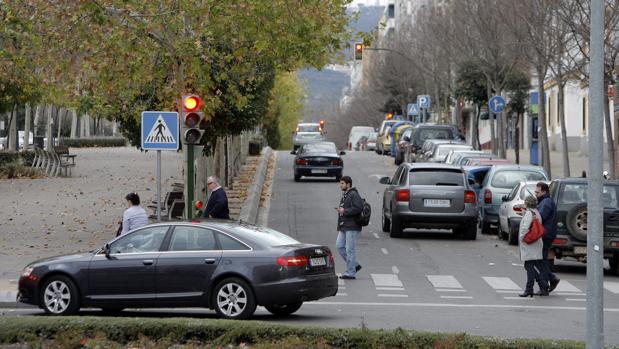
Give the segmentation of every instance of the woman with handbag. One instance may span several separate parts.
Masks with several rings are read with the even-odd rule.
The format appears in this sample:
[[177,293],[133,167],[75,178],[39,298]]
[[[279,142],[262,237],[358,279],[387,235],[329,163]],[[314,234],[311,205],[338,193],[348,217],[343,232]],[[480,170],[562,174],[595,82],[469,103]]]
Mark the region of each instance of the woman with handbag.
[[[543,255],[542,257],[543,243],[541,237],[543,233],[543,228],[541,225],[541,216],[537,208],[537,199],[533,196],[529,196],[525,198],[525,212],[520,224],[519,231],[519,247],[521,260],[524,261],[524,267],[527,273],[527,280],[524,292],[518,296],[523,297],[533,297],[534,293],[533,291],[534,283],[536,279],[540,288],[539,296],[548,296],[548,283],[543,264]],[[538,220],[537,224],[533,220]],[[537,229],[542,229],[541,232]]]

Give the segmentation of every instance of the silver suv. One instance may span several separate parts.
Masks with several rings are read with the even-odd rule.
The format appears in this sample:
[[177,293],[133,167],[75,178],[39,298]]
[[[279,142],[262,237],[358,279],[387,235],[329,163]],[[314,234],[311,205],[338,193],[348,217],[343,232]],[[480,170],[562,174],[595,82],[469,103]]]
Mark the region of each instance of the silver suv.
[[394,238],[401,237],[405,228],[441,229],[453,229],[454,234],[464,239],[472,240],[476,239],[477,231],[478,209],[476,195],[471,187],[464,170],[459,166],[441,164],[419,163],[404,163],[398,167],[392,178],[384,177],[380,179],[380,183],[390,185],[384,190],[382,217],[382,229]]

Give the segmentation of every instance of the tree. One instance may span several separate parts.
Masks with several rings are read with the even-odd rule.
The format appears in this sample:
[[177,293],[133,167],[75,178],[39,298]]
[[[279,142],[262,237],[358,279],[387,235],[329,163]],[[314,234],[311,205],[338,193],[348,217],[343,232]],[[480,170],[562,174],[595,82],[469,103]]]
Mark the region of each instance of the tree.
[[531,76],[521,71],[515,70],[510,72],[507,76],[505,87],[508,92],[508,95],[510,99],[508,105],[510,112],[514,115],[515,119],[513,123],[515,126],[514,139],[515,137],[515,155],[516,163],[520,164],[520,155],[519,151],[520,147],[519,141],[520,131],[519,125],[520,123],[520,119],[525,113],[527,99],[529,95]]
[[456,74],[456,83],[455,96],[464,98],[464,99],[473,103],[476,107],[476,113],[472,120],[472,144],[475,149],[480,149],[479,136],[479,131],[478,127],[479,123],[480,110],[481,106],[486,104],[488,100],[487,96],[487,81],[483,71],[478,62],[474,60],[471,60],[461,63]]
[[279,149],[292,149],[292,142],[291,131],[295,128],[301,117],[303,110],[304,89],[301,85],[296,73],[280,73],[276,76],[273,89],[271,91],[268,111],[265,117],[263,126],[266,131],[267,141],[272,148]]

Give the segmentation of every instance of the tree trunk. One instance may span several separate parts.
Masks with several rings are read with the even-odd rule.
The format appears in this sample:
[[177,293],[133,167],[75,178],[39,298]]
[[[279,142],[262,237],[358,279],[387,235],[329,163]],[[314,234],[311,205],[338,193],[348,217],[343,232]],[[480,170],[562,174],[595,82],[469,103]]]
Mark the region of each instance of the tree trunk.
[[31,117],[32,109],[29,103],[26,103],[25,108],[25,121],[24,130],[23,145],[23,149],[25,152],[28,148],[30,144],[31,121]]
[[514,142],[515,160],[516,164],[520,164],[520,126],[519,128],[520,122],[520,114],[516,112],[516,118],[514,130]]
[[70,137],[73,138],[77,138],[77,126],[78,122],[77,118],[77,114],[75,109],[71,109],[71,130]]
[[545,97],[544,74],[538,70],[538,120],[539,124],[540,132],[538,132],[538,140],[540,145],[541,163],[546,172],[550,179],[552,175],[551,172],[550,157],[548,139],[546,122],[545,103]]
[[62,125],[62,121],[66,113],[66,109],[64,108],[60,108],[58,112],[57,119],[58,124],[57,127],[57,139],[60,140],[61,136]]
[[17,117],[17,113],[16,106],[14,106],[9,113],[9,129],[8,127],[9,132],[7,136],[8,144],[8,150],[13,151],[18,150],[18,146],[19,140],[18,140]]
[[473,125],[472,132],[473,130],[472,136],[473,140],[472,140],[475,149],[480,150],[481,146],[479,136],[479,123],[480,111],[480,107],[477,103],[476,108],[476,112],[472,120]]
[[52,105],[48,105],[47,109],[46,130],[46,135],[47,141],[45,145],[46,150],[48,151],[52,151],[53,149],[53,138],[52,140],[53,134],[52,130],[53,122],[53,111],[54,107]]
[[[497,154],[497,148],[495,130],[495,116],[493,112],[488,107],[489,122],[490,120],[491,142],[492,152],[493,154]],[[491,86],[490,81],[488,81],[487,88],[487,98],[489,101],[492,96]]]
[[33,123],[33,135],[36,136],[38,135],[38,126],[40,119],[40,115],[43,109],[41,106],[42,105],[37,105],[35,111]]
[[607,143],[609,166],[610,177],[614,179],[616,174],[615,173],[614,158],[615,160],[615,151],[613,139],[611,119],[609,107],[609,101],[608,94],[605,94],[604,103],[604,115]]
[[558,96],[558,112],[561,125],[561,134],[563,157],[563,176],[568,179],[570,176],[569,153],[567,136],[565,120],[565,96],[564,94],[565,82],[561,81],[558,81],[558,89],[559,87]]

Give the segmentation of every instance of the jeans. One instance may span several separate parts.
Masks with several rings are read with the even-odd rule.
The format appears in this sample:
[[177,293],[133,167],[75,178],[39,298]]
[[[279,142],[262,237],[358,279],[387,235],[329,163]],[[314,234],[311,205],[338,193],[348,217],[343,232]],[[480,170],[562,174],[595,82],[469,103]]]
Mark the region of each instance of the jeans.
[[344,260],[346,264],[346,270],[343,275],[351,276],[355,276],[356,272],[356,267],[359,265],[356,259],[356,242],[359,231],[339,231],[337,238],[336,245],[337,250]]
[[546,239],[542,238],[543,242],[543,264],[542,266],[544,269],[547,278],[547,282],[554,281],[558,278],[556,276],[552,271],[550,262],[548,259],[548,254],[551,246],[554,239]]
[[548,282],[547,275],[544,268],[545,262],[544,260],[530,260],[524,262],[524,267],[527,273],[527,279],[525,288],[524,292],[533,292],[534,282],[536,279],[540,288],[540,291],[545,292],[547,291],[549,286]]

